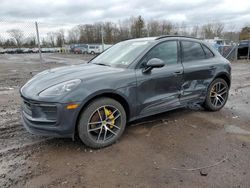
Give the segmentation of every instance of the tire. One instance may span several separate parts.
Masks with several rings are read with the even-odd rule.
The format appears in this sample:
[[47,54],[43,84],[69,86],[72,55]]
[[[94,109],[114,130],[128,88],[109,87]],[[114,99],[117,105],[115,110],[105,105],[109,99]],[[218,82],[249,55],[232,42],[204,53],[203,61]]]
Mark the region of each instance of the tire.
[[93,51],[91,51],[91,54],[94,55],[96,53]]
[[126,123],[126,113],[122,105],[117,101],[113,99],[104,97],[95,100],[90,103],[81,113],[80,118],[78,124],[78,133],[81,140],[85,145],[91,148],[95,149],[105,147],[113,144],[120,138],[123,133],[125,129]]
[[213,111],[217,111],[224,107],[227,101],[229,92],[229,87],[227,83],[224,79],[218,78],[212,82],[208,88],[205,103],[204,101],[204,106],[206,110]]

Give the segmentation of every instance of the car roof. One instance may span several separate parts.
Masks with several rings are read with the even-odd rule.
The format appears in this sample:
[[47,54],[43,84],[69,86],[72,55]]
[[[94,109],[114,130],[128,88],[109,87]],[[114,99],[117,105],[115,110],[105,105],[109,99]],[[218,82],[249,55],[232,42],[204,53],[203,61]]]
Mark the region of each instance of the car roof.
[[195,41],[197,41],[201,42],[201,40],[197,38],[188,36],[176,35],[162,35],[164,36],[152,37],[137,38],[135,39],[129,39],[129,41],[136,41],[134,42],[139,41],[137,42],[142,41],[154,41],[159,40],[170,39],[174,38],[179,39],[183,38],[181,39],[187,39]]
[[162,35],[164,36],[160,36],[155,39],[157,40],[167,38],[179,38],[190,39],[194,39],[199,40],[199,39],[194,37],[181,35]]

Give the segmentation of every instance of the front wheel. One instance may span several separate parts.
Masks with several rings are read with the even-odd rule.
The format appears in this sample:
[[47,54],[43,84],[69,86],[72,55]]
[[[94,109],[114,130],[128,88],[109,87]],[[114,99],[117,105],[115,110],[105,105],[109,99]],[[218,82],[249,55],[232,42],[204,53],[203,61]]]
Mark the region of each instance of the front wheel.
[[227,83],[224,79],[218,78],[211,83],[207,91],[207,94],[206,99],[204,105],[204,107],[208,110],[213,111],[217,111],[221,109],[226,103],[228,98],[229,91],[229,87]]
[[126,113],[122,105],[117,101],[110,98],[100,98],[93,101],[85,108],[82,113],[78,125],[78,130],[79,136],[83,143],[89,147],[94,148],[100,148],[108,146],[116,142],[120,137],[124,131],[126,124]]

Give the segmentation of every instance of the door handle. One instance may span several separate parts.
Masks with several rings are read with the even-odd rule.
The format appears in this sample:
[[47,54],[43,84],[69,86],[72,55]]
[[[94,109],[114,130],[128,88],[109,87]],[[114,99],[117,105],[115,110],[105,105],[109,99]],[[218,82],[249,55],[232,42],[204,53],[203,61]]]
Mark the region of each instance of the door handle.
[[216,67],[212,65],[213,66],[209,66],[209,69],[215,69]]
[[176,71],[172,74],[177,75],[179,75],[183,73],[183,71]]

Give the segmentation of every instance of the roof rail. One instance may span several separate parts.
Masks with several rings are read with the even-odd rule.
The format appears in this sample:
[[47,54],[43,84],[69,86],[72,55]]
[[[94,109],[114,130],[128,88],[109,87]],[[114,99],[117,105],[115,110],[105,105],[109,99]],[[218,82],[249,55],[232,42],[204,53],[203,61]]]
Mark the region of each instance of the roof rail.
[[179,35],[162,35],[164,36],[160,36],[155,39],[157,40],[170,37],[181,37],[185,38],[198,39],[198,38],[193,37],[189,36]]

